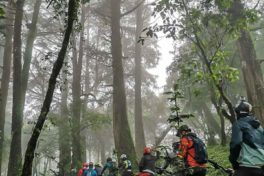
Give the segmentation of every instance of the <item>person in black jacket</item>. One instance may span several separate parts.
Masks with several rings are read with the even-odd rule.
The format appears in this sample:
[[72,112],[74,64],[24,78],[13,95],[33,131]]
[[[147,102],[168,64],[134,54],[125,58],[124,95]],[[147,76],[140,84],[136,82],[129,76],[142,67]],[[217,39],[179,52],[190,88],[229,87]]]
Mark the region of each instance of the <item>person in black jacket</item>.
[[141,172],[140,176],[154,176],[155,174],[155,163],[157,159],[157,157],[152,155],[151,154],[151,149],[150,147],[146,147],[145,146],[143,155],[139,164],[139,171]]
[[264,176],[264,131],[259,122],[254,117],[251,113],[252,107],[249,103],[242,99],[235,109],[237,116],[237,121],[232,124],[232,136],[230,144],[230,154],[229,159],[232,164],[233,168],[235,171],[234,176]]

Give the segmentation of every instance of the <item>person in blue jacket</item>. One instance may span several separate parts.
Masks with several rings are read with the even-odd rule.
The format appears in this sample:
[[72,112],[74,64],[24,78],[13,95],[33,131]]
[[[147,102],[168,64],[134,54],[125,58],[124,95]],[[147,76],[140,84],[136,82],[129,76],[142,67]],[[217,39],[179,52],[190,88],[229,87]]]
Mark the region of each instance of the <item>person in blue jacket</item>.
[[97,172],[94,170],[94,166],[93,162],[89,162],[88,169],[85,170],[83,174],[85,176],[97,176]]
[[116,165],[116,161],[109,157],[108,157],[106,161],[107,161],[103,168],[103,171],[102,169],[101,175],[103,175],[105,171],[106,170],[108,170],[109,171],[107,176],[117,176],[118,174],[118,169]]
[[232,135],[230,145],[230,154],[229,159],[235,171],[234,176],[264,176],[264,130],[261,126],[259,121],[255,119],[251,112],[252,110],[252,105],[248,103],[245,99],[242,99],[239,104],[236,105],[235,110],[237,117],[237,121],[233,123],[232,128]]

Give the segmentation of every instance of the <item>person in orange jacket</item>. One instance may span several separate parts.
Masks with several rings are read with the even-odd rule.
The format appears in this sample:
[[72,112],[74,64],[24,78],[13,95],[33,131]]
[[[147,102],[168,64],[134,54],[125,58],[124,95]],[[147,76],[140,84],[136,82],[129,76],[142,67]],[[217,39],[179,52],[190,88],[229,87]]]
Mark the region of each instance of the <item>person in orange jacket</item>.
[[[190,128],[186,125],[183,125],[179,127],[177,134],[178,137],[180,137],[180,141],[179,148],[177,155],[180,158],[184,160],[188,171],[190,171],[186,174],[189,176],[206,176],[206,171],[207,173],[206,166],[207,158],[207,153],[203,154],[206,155],[206,156],[199,157],[201,158],[197,157],[198,154],[195,152],[197,152],[195,148],[195,142],[200,141],[202,141],[195,135],[197,134],[192,133]],[[200,142],[200,143],[204,144],[201,142]]]

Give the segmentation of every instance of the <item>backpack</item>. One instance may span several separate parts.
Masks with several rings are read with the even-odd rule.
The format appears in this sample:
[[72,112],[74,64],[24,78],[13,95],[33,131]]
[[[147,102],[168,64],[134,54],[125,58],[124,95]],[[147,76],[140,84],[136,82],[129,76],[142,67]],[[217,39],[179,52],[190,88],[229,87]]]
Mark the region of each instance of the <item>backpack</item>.
[[188,149],[193,148],[194,148],[195,152],[195,156],[193,156],[188,153],[198,164],[204,164],[208,162],[208,155],[207,151],[206,146],[203,141],[199,138],[193,135],[189,135],[188,137],[190,137],[193,142],[193,146]]
[[87,170],[86,169],[84,173],[83,171],[83,176],[92,176],[94,174],[92,173],[96,171],[88,169]]

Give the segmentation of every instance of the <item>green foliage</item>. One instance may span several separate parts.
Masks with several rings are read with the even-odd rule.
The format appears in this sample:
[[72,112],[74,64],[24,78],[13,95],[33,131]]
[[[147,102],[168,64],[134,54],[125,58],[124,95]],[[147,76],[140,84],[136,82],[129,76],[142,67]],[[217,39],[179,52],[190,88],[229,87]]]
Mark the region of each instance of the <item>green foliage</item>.
[[[227,169],[227,168],[231,168],[231,165],[228,159],[229,154],[229,150],[228,147],[223,147],[225,146],[216,145],[218,146],[208,146],[208,153],[209,159],[214,161],[220,165]],[[222,172],[224,171],[214,169],[213,167],[209,165],[208,174],[206,175],[215,176],[226,176],[226,174]]]
[[0,18],[3,18],[5,14],[5,13],[2,7],[0,7]]
[[82,129],[87,127],[92,129],[94,130],[103,128],[104,125],[110,125],[111,123],[111,118],[107,115],[93,111],[86,111],[84,115],[83,114],[83,119],[81,123]]
[[184,98],[183,93],[180,89],[178,84],[174,84],[173,89],[170,91],[163,93],[170,96],[168,99],[170,103],[170,109],[171,113],[169,119],[168,118],[169,123],[176,122],[178,125],[179,127],[179,123],[183,121],[182,119],[192,117],[192,114],[180,114],[180,110],[181,110],[178,100]]

